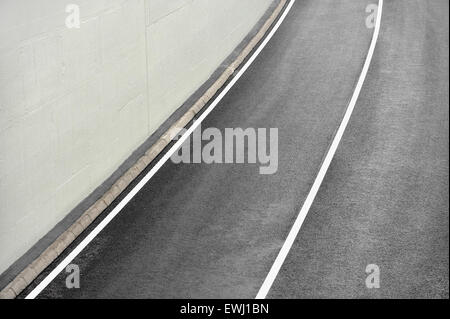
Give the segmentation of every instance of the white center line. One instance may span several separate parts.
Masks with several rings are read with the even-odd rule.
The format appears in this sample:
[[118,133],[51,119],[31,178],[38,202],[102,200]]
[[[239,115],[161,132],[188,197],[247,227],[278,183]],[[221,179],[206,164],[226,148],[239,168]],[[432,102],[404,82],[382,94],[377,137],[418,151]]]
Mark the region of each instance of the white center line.
[[291,1],[273,28],[253,54],[237,74],[210,105],[175,144],[170,149],[145,176],[120,202],[75,248],[63,261],[59,264],[27,295],[25,299],[35,299],[56,277],[109,223],[128,203],[159,170],[184,142],[209,114],[217,105],[245,72],[258,56],[273,36],[280,26],[296,0]]
[[383,0],[379,0],[376,23],[368,53],[360,76],[352,97],[342,121],[326,156],[316,178],[304,203],[285,241],[279,253],[261,287],[255,299],[265,299],[273,284],[296,238],[310,208],[321,185],[332,160],[338,147],[353,111],[357,101],[368,71],[376,45],[380,29],[382,13]]

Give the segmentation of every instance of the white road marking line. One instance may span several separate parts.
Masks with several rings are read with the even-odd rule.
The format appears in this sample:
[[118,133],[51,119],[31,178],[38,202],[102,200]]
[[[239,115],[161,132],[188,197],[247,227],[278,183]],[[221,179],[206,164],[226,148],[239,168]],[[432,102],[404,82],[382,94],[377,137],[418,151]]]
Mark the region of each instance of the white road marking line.
[[57,276],[109,223],[127,204],[159,170],[183,143],[201,123],[217,105],[245,72],[258,56],[270,40],[281,25],[292,6],[295,0],[291,0],[288,6],[268,35],[242,68],[212,103],[201,115],[185,133],[170,149],[146,175],[120,202],[92,231],[57,267],[53,270],[27,295],[25,299],[35,299]]
[[362,71],[350,102],[343,119],[328,152],[308,195],[284,243],[278,255],[256,297],[256,299],[265,299],[273,284],[295,240],[312,204],[324,178],[337,149],[353,111],[366,77],[376,45],[380,29],[383,3],[383,0],[379,0],[376,23],[372,39],[366,59]]

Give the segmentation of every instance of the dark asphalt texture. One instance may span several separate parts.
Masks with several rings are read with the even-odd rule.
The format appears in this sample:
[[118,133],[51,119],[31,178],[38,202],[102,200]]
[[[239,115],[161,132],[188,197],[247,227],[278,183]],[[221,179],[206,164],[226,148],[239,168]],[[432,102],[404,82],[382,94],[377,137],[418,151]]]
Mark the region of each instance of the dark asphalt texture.
[[[279,168],[275,175],[259,175],[259,164],[174,164],[169,161],[74,261],[81,269],[81,289],[66,289],[64,271],[40,294],[38,298],[254,298],[282,245],[314,180],[350,99],[367,53],[373,30],[365,27],[366,7],[371,1],[298,0],[276,34],[253,64],[216,108],[202,124],[203,128],[275,128],[279,128]],[[380,36],[368,75],[353,115],[322,186],[294,245],[269,294],[268,298],[345,297],[367,298],[394,297],[448,297],[448,211],[448,2],[444,0],[385,1]],[[366,264],[378,264],[381,271],[381,289],[365,288]]]
[[[365,84],[352,117],[318,195],[271,291],[269,298],[318,298],[448,298],[449,244],[449,203],[448,128],[449,124],[448,67],[448,1],[415,1],[385,1],[381,30],[377,46]],[[366,289],[364,268],[369,264],[377,264],[380,269],[380,289]]]

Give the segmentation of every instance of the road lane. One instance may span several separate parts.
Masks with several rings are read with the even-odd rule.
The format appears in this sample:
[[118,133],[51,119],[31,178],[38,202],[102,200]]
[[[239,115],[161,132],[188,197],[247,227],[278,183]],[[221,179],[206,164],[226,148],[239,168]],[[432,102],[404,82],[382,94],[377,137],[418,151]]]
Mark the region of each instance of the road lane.
[[[448,162],[448,101],[448,1],[407,1],[385,2],[379,41],[366,82],[349,125],[321,188],[292,249],[269,294],[269,298],[448,298],[449,241]],[[365,269],[368,264],[377,264],[380,268],[380,289],[367,289],[365,283],[366,276]]]
[[39,298],[162,297],[237,297],[254,298],[281,246],[314,179],[323,157],[346,108],[366,55],[373,31],[365,27],[367,1],[312,1],[297,1],[285,22],[263,52],[230,92],[204,122],[203,127],[217,127],[222,131],[227,127],[279,128],[279,171],[273,175],[259,175],[258,166],[246,164],[233,165],[175,164],[168,162],[126,207],[92,242],[74,261],[81,269],[81,288],[69,290],[65,286],[65,273],[60,274],[41,294]]
[[366,27],[374,29],[371,42],[364,64],[353,93],[342,120],[324,157],[320,168],[307,196],[289,233],[273,264],[258,293],[255,299],[262,299],[266,298],[268,293],[280,270],[293,244],[312,205],[324,179],[345,131],[357,102],[372,60],[379,34],[383,8],[383,0],[379,0],[378,5],[370,5],[366,8],[366,12],[373,11],[373,23],[367,23],[368,19],[366,21]]

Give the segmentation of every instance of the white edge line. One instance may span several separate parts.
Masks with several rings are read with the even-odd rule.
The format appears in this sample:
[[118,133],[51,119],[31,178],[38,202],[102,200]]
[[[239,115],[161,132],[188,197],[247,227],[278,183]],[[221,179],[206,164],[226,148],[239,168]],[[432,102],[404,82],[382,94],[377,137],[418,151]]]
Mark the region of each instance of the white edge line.
[[295,0],[292,0],[271,31],[266,37],[261,44],[237,74],[209,106],[184,134],[170,149],[145,176],[120,202],[91,232],[88,236],[83,239],[73,251],[32,290],[24,299],[35,299],[56,277],[109,223],[127,204],[159,170],[190,135],[201,123],[217,105],[245,72],[261,52],[281,25],[292,6]]
[[265,299],[285,260],[296,238],[312,204],[325,176],[349,121],[363,85],[369,68],[376,45],[380,28],[383,4],[383,0],[379,0],[377,15],[377,19],[372,39],[366,59],[360,76],[352,97],[342,121],[320,169],[307,197],[280,251],[261,287],[255,299]]

